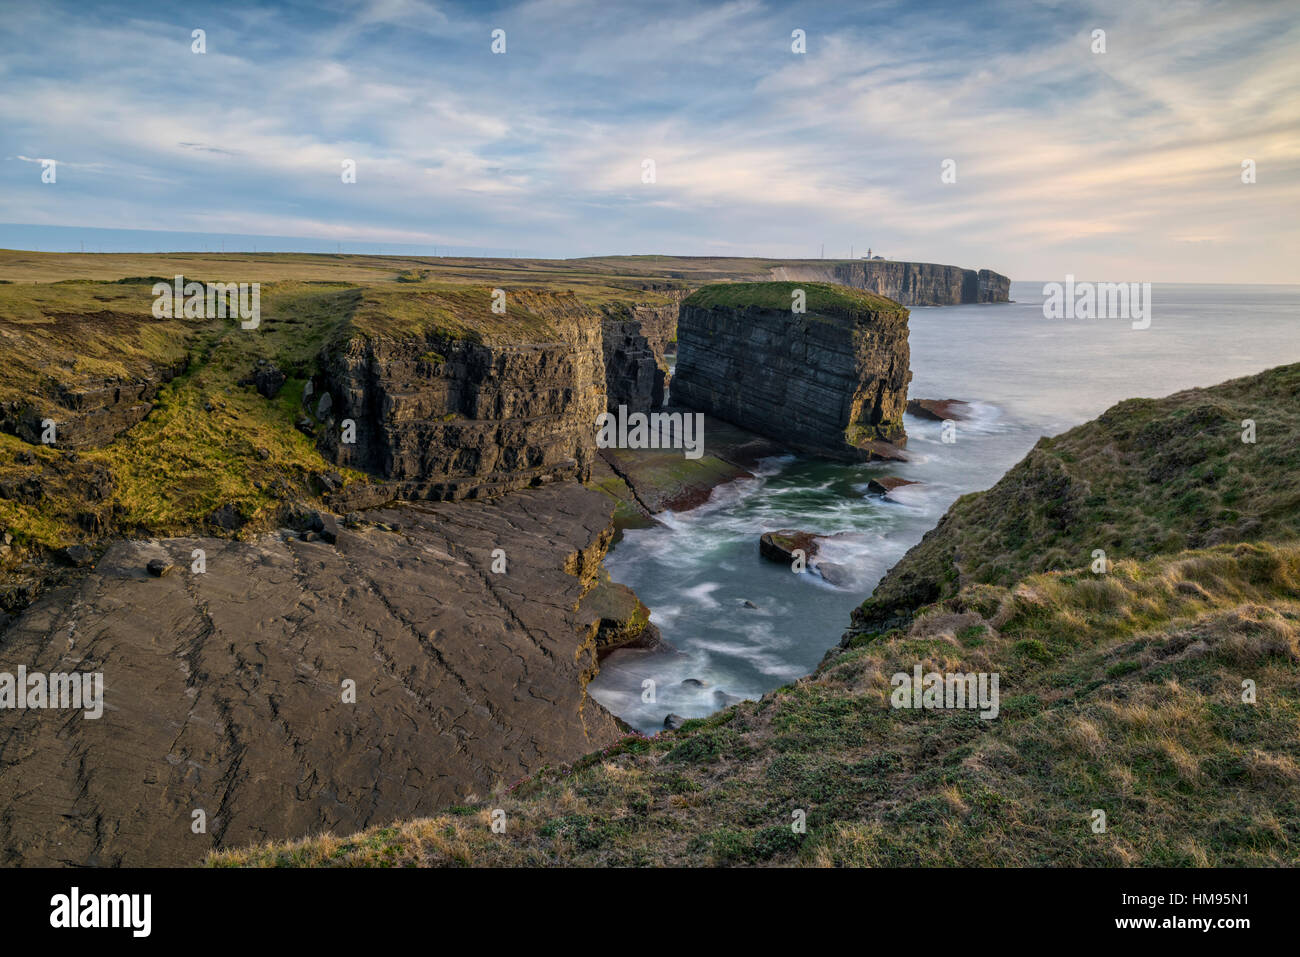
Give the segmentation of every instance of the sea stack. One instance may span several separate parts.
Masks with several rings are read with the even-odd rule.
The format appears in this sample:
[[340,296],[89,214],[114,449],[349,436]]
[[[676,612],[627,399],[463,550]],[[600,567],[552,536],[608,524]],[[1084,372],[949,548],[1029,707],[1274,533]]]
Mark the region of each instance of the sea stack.
[[678,326],[679,356],[672,386],[672,400],[812,454],[843,460],[902,458],[898,450],[907,441],[902,421],[909,380],[908,309],[876,294],[828,283],[767,282],[708,285],[683,301]]

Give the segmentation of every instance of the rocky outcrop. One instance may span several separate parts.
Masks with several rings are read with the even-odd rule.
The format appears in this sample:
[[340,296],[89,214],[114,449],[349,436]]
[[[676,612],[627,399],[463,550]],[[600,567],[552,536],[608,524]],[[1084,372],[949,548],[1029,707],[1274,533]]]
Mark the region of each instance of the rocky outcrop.
[[986,269],[976,270],[938,264],[871,260],[821,263],[809,261],[774,266],[771,271],[773,279],[833,282],[873,292],[908,306],[931,306],[1008,301],[1010,281],[1008,277]]
[[[503,321],[448,324],[423,323],[417,328],[364,327],[321,356],[323,371],[313,391],[319,446],[335,462],[379,474],[393,484],[399,497],[409,499],[457,499],[481,497],[561,479],[587,479],[594,453],[595,417],[606,408],[600,316],[569,294],[514,292]],[[355,423],[354,442],[346,443],[345,421]],[[484,293],[483,313],[489,313]]]
[[[622,735],[615,719],[585,693],[585,681],[594,671],[604,610],[575,611],[596,576],[610,536],[609,503],[601,494],[569,484],[512,493],[492,503],[432,503],[368,512],[365,523],[325,523],[316,535],[278,534],[250,542],[200,538],[117,542],[77,582],[48,591],[0,635],[0,671],[103,673],[103,715],[95,720],[69,709],[0,710],[0,865],[180,865],[197,863],[210,849],[350,829],[428,813],[615,742]],[[206,552],[205,573],[192,572],[193,549]],[[195,810],[205,812],[206,834],[192,831]]]
[[[893,457],[906,440],[902,419],[910,374],[906,309],[881,297],[826,283],[775,283],[719,284],[701,289],[684,301],[678,327],[679,357],[673,384],[673,400],[813,454],[847,460]],[[801,290],[806,299],[806,312],[792,312],[793,297]]]
[[0,402],[0,430],[17,436],[32,444],[42,444],[46,421],[54,423],[54,444],[61,448],[80,449],[102,447],[143,420],[151,410],[160,388],[185,370],[187,361],[179,361],[172,364],[142,364],[140,374],[130,377],[80,378],[72,383],[50,382],[46,394]]
[[681,302],[688,294],[688,290],[677,290],[664,293],[672,299],[670,303],[658,305],[652,304],[635,304],[631,307],[632,317],[641,323],[642,330],[651,349],[658,359],[676,352],[677,338],[677,324]]
[[594,642],[598,660],[602,660],[613,651],[622,648],[653,649],[664,645],[659,628],[649,621],[649,610],[629,587],[612,581],[603,567],[595,584],[584,597],[579,608],[579,617],[590,622],[591,638]]
[[888,498],[896,490],[922,484],[916,481],[904,479],[896,476],[880,476],[869,480],[867,487],[869,493]]

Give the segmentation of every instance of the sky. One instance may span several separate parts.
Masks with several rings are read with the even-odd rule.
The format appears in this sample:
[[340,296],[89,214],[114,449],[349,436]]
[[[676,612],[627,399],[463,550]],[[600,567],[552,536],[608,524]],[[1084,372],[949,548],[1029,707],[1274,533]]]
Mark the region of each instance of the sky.
[[[1083,279],[1165,282],[1300,282],[1300,3],[1214,1],[805,3],[542,0],[505,4],[386,0],[352,3],[117,3],[0,0],[0,246],[76,250],[243,248],[554,257],[647,253],[795,257],[874,255],[997,270],[1019,280]],[[343,183],[343,160],[355,161],[356,182]],[[46,159],[55,159],[55,183],[41,181]],[[1241,182],[1245,160],[1254,161],[1255,183]],[[495,30],[504,30],[505,52],[492,52]],[[806,53],[793,51],[795,30],[804,31]],[[192,50],[200,28],[207,52]]]

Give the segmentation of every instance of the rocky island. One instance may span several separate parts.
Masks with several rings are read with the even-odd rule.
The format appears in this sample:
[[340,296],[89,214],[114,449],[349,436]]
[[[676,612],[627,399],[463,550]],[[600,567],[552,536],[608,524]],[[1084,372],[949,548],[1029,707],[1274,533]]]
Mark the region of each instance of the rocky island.
[[679,356],[673,383],[674,400],[797,448],[834,458],[902,458],[898,448],[907,442],[902,419],[910,379],[906,308],[877,295],[827,283],[774,282],[725,284],[702,288],[683,301],[678,326]]

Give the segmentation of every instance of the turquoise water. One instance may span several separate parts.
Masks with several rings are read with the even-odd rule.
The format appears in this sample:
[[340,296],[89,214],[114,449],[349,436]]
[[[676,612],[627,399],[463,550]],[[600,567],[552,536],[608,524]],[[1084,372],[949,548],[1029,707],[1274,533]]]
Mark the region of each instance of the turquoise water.
[[[628,531],[606,559],[611,576],[636,590],[676,653],[619,650],[607,658],[589,690],[608,709],[647,734],[661,729],[666,713],[702,718],[735,697],[753,698],[811,672],[847,626],[850,610],[866,597],[887,569],[932,527],[957,496],[989,487],[1039,439],[1091,419],[1121,399],[1208,385],[1300,359],[1300,286],[1154,285],[1151,327],[1135,331],[1126,320],[1049,320],[1042,317],[1042,283],[1012,283],[1012,303],[911,309],[912,398],[961,398],[974,402],[972,420],[960,423],[954,444],[940,442],[940,424],[907,417],[909,463],[845,466],[790,457],[766,461],[757,476],[717,488],[708,504],[685,513],[665,513],[655,528]],[[763,531],[792,527],[837,537],[821,546],[822,557],[849,566],[854,579],[844,588],[831,587],[815,573],[799,575],[758,557],[757,539]],[[888,473],[924,483],[899,493],[899,504],[866,495],[868,479]],[[643,680],[655,681],[654,702],[643,701]]]

